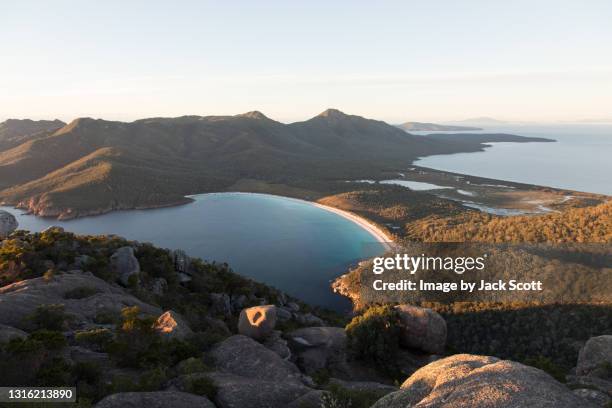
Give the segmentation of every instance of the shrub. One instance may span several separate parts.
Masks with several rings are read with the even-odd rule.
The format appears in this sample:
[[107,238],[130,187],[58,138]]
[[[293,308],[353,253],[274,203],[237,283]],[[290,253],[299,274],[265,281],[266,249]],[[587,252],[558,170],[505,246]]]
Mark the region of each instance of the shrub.
[[206,376],[200,376],[191,380],[188,387],[188,391],[191,393],[207,397],[212,400],[216,396],[217,388],[214,383],[213,380]]
[[64,299],[82,299],[87,298],[94,295],[99,292],[96,288],[88,286],[82,286],[71,289],[64,294]]
[[393,372],[395,369],[395,357],[399,349],[400,325],[398,313],[390,306],[374,306],[365,311],[362,316],[357,316],[346,326],[346,330],[348,347],[356,358],[362,359],[375,364],[379,368],[387,372]]
[[177,375],[184,375],[204,372],[209,370],[209,369],[200,358],[192,357],[182,361],[177,365],[176,369]]
[[96,384],[100,380],[102,373],[100,368],[98,364],[94,362],[78,362],[72,366],[72,374],[74,378],[78,381],[84,381],[90,384]]
[[155,391],[161,389],[163,384],[167,381],[166,369],[159,367],[149,370],[142,375],[139,380],[139,391]]
[[33,333],[28,337],[32,340],[40,342],[47,350],[57,350],[61,349],[66,346],[66,340],[64,336],[61,332],[48,330],[39,330]]
[[113,340],[113,334],[110,329],[102,328],[100,329],[94,329],[86,331],[77,332],[75,336],[75,340],[79,343],[100,350],[105,350],[110,345]]
[[120,320],[120,315],[112,310],[108,310],[104,309],[97,312],[96,316],[94,318],[94,322],[98,324],[115,324],[119,322]]
[[347,389],[336,384],[333,384],[326,388],[328,392],[323,394],[321,398],[321,408],[369,408],[385,394],[385,392],[377,391],[360,391]]
[[566,370],[556,364],[550,359],[546,357],[540,356],[536,358],[530,358],[525,360],[525,364],[538,368],[546,372],[558,381],[564,383],[566,380]]
[[68,363],[60,357],[56,357],[48,361],[47,360],[38,371],[37,376],[37,385],[44,386],[65,386],[70,383],[70,377],[71,371]]
[[58,304],[39,305],[33,313],[26,318],[33,326],[34,330],[44,329],[54,331],[62,331],[65,327],[69,317],[64,312],[64,305]]

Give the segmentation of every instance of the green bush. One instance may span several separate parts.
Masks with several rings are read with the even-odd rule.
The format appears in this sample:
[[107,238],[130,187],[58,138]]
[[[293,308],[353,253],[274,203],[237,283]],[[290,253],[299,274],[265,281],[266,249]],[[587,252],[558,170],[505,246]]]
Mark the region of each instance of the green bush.
[[213,380],[206,376],[200,376],[191,380],[188,387],[188,391],[191,393],[207,397],[212,400],[216,396],[217,388],[214,383]]
[[176,371],[178,375],[184,375],[198,373],[208,371],[209,369],[200,358],[192,357],[182,361],[177,365]]
[[60,304],[50,304],[38,306],[36,310],[25,319],[32,325],[34,330],[39,330],[43,329],[55,331],[61,331],[65,329],[67,325],[68,317],[64,312],[64,305]]
[[68,363],[60,357],[55,357],[45,362],[39,370],[38,369],[36,383],[40,386],[64,386],[71,383],[71,369]]
[[336,384],[333,384],[326,388],[328,392],[323,394],[321,398],[321,408],[369,408],[385,394],[385,392],[375,391],[360,391],[347,389]]
[[391,373],[395,371],[395,357],[399,349],[400,329],[400,323],[397,311],[390,306],[374,306],[365,311],[362,315],[355,317],[346,327],[347,341],[349,349],[356,358],[364,360],[374,364],[380,369],[386,372]]
[[47,350],[59,350],[66,346],[66,340],[64,336],[61,332],[48,330],[39,330],[33,333],[28,337],[32,340],[40,342]]
[[101,379],[102,373],[100,367],[97,363],[93,362],[78,362],[72,366],[72,374],[76,381],[84,381],[90,384],[95,384]]
[[104,309],[97,312],[96,316],[94,318],[94,322],[98,324],[117,324],[121,319],[121,315],[111,310]]
[[104,328],[99,329],[94,329],[86,331],[77,332],[75,336],[75,340],[80,344],[100,350],[106,350],[113,340],[114,335],[111,330]]
[[531,358],[524,360],[525,364],[541,369],[549,374],[558,381],[564,383],[566,380],[566,376],[567,372],[561,367],[556,364],[550,359],[546,357],[540,356],[536,358]]

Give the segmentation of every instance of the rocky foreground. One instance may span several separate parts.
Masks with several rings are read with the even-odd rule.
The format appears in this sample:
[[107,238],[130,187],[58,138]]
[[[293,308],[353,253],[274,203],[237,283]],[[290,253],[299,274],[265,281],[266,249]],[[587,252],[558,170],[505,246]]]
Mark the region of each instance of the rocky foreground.
[[[383,308],[356,318],[346,327],[338,327],[334,316],[323,314],[275,290],[240,278],[221,266],[190,259],[180,252],[171,252],[113,237],[78,237],[54,227],[40,234],[6,233],[0,248],[0,346],[0,385],[76,385],[80,405],[102,408],[127,407],[307,408],[356,407],[609,407],[612,395],[612,336],[595,336],[583,346],[575,369],[567,384],[560,383],[544,371],[512,361],[486,356],[463,354],[448,355],[446,347],[446,322],[433,310],[407,305]],[[398,336],[379,337],[380,331]]]

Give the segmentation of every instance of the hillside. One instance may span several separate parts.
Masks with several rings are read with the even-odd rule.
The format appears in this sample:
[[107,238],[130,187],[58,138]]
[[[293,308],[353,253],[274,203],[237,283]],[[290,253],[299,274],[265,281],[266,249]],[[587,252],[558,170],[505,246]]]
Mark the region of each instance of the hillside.
[[536,216],[501,217],[479,212],[466,212],[458,215],[443,217],[433,215],[414,222],[408,222],[405,227],[406,234],[409,239],[428,242],[485,242],[489,243],[514,242],[540,242],[555,243],[568,242],[591,243],[612,243],[612,200],[595,206],[582,208],[574,208],[559,212]]
[[[426,400],[439,397],[436,389],[411,389],[426,379],[440,389],[451,371],[454,390],[471,390],[470,406],[531,406],[534,400],[557,408],[597,407],[571,391],[575,388],[606,390],[609,385],[606,368],[609,358],[599,352],[609,341],[611,309],[604,305],[537,307],[518,309],[503,306],[487,311],[468,305],[440,309],[440,314],[431,309],[406,305],[374,307],[349,319],[308,306],[275,289],[238,276],[226,265],[188,257],[183,251],[172,251],[112,236],[79,236],[55,227],[38,234],[18,231],[0,241],[0,387],[76,387],[77,406],[98,408],[155,407],[259,408],[406,407],[398,402],[409,398]],[[570,388],[563,385],[563,370],[577,363],[578,367]],[[483,365],[488,375],[477,380],[476,392],[473,377]],[[457,406],[453,395],[433,406]],[[480,353],[496,357],[461,354],[466,352]],[[498,357],[519,360],[529,366]]]
[[0,123],[0,151],[6,150],[26,142],[29,140],[45,136],[65,126],[64,122],[57,120],[49,121],[45,120],[35,121],[26,119],[26,120],[9,119],[4,122]]
[[400,128],[407,131],[476,131],[483,130],[482,128],[470,126],[446,125],[437,124],[433,123],[419,122],[406,122],[397,126]]
[[325,183],[372,177],[390,169],[402,168],[419,156],[481,150],[484,142],[501,140],[534,141],[540,140],[508,135],[467,135],[450,139],[416,136],[380,121],[371,120],[330,109],[309,120],[286,125],[268,118],[258,111],[234,116],[187,116],[175,118],[149,118],[128,123],[87,118],[77,119],[54,132],[40,137],[26,137],[24,142],[0,152],[0,202],[28,209],[38,215],[69,218],[121,209],[166,206],[187,202],[185,195],[224,190],[244,179],[257,180],[297,187],[309,184],[309,189],[328,191]]

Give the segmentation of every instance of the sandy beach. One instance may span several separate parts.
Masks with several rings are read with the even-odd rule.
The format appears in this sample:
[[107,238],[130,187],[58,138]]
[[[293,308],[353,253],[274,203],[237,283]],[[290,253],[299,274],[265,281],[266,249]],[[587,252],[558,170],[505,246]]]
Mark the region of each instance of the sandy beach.
[[309,202],[317,207],[341,216],[353,222],[361,227],[369,233],[388,250],[392,249],[393,239],[380,228],[369,221],[352,213],[329,206],[314,202]]

